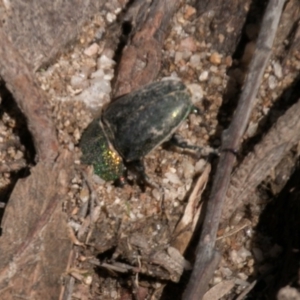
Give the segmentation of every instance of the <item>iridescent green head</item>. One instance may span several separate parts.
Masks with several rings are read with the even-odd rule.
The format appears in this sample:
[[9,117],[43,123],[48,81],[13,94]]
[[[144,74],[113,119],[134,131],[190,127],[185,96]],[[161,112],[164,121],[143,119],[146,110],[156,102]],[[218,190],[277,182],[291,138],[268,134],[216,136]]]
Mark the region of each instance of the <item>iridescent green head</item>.
[[81,160],[84,164],[93,165],[95,174],[107,181],[111,181],[115,180],[119,178],[123,175],[124,170],[124,166],[122,158],[114,151],[107,139],[100,124],[101,120],[102,119],[98,118],[93,121],[84,132],[79,145],[83,155],[82,154]]

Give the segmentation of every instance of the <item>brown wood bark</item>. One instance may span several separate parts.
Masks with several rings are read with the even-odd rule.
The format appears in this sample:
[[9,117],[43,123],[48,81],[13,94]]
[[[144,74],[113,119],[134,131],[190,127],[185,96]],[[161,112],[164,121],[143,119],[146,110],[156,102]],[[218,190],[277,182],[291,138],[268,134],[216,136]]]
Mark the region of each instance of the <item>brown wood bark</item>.
[[216,0],[211,1],[209,0],[198,0],[196,6],[199,17],[203,19],[207,27],[207,31],[211,33],[205,36],[205,42],[213,45],[212,49],[213,49],[225,55],[231,55],[236,50],[236,46],[240,40],[242,31],[247,15],[250,6],[252,1],[249,0],[245,1],[238,1]]
[[[124,48],[119,66],[114,91],[114,97],[117,97],[135,90],[144,85],[153,81],[157,76],[160,70],[161,60],[161,52],[164,40],[169,24],[170,19],[178,7],[179,2],[174,0],[169,1],[165,0],[156,0],[152,2],[150,7],[145,6],[140,0],[137,4],[142,5],[140,9],[134,6],[132,10],[128,13],[131,23],[138,26],[133,28],[133,33],[128,45]],[[137,24],[138,21],[142,23]]]
[[0,29],[0,40],[2,41],[0,45],[0,73],[5,82],[7,87],[13,95],[18,105],[26,117],[28,123],[28,127],[33,137],[38,157],[41,160],[54,161],[58,154],[58,143],[55,130],[54,125],[49,117],[49,111],[47,107],[46,96],[44,92],[39,87],[32,72],[20,54],[9,40],[1,28]]
[[53,1],[41,0],[24,1],[20,0],[6,1],[0,7],[0,17],[3,25],[2,29],[10,39],[14,46],[18,50],[30,67],[36,70],[42,66],[50,63],[70,42],[76,38],[84,23],[88,21],[96,12],[101,10],[106,1],[100,0],[74,0],[70,1],[66,0]]

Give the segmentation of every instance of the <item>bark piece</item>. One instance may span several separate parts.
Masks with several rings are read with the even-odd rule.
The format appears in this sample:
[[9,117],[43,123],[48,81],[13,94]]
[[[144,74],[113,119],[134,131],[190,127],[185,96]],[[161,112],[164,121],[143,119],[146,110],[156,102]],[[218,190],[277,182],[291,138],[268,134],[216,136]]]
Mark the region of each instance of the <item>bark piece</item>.
[[40,0],[24,1],[19,0],[5,1],[5,6],[0,7],[0,17],[3,24],[3,31],[10,37],[14,45],[19,51],[31,68],[38,69],[41,65],[48,64],[71,40],[75,39],[84,23],[93,15],[103,7],[106,1],[90,0],[75,0],[71,1],[65,0],[54,1]]
[[178,7],[179,2],[174,0],[170,1],[163,0],[165,1],[154,0],[149,8],[140,1],[137,3],[141,5],[140,10],[136,4],[133,8],[134,12],[130,11],[129,13],[132,25],[135,25],[139,20],[145,20],[144,24],[138,24],[138,28],[133,28],[133,35],[129,44],[124,48],[120,62],[114,90],[114,98],[128,93],[142,86],[152,82],[157,76],[160,69],[161,61],[161,53],[162,45],[170,19]]
[[0,38],[1,42],[0,47],[0,73],[10,91],[13,95],[18,105],[26,117],[28,123],[28,127],[33,137],[37,154],[38,154],[39,159],[44,160],[53,161],[58,154],[58,143],[54,126],[52,121],[49,117],[49,112],[46,100],[46,95],[38,85],[32,71],[28,66],[21,55],[7,37],[3,30],[0,27]]
[[212,48],[225,56],[230,55],[236,50],[236,46],[240,40],[241,34],[247,15],[251,1],[236,1],[216,0],[212,1],[208,0],[203,1],[199,0],[197,2],[197,12],[201,19],[203,19],[203,23],[207,26],[207,31],[211,33],[204,36],[208,36],[204,42],[212,44]]
[[232,176],[230,189],[228,190],[222,215],[223,221],[227,220],[240,205],[246,203],[247,199],[251,199],[250,194],[270,173],[273,168],[277,165],[290,149],[300,141],[300,122],[299,118],[300,110],[300,100],[298,103],[294,104],[276,123],[269,132],[255,148],[253,152],[248,155],[233,176]]
[[63,153],[54,166],[42,163],[31,169],[31,176],[18,181],[9,200],[2,223],[2,233],[0,247],[0,299],[18,299],[22,297],[29,299],[57,299],[60,292],[60,286],[61,276],[66,268],[72,244],[66,226],[66,217],[62,210],[61,203],[67,192],[71,177],[70,167],[71,157],[69,153]]

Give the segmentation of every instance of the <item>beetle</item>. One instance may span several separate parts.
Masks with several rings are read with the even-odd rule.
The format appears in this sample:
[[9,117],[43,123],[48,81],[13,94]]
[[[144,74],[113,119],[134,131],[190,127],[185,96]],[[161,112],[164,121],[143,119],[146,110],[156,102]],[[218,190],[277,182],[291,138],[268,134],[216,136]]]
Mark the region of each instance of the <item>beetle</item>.
[[[140,175],[142,180],[146,183],[150,182],[144,171],[142,159],[149,153],[164,142],[170,140],[175,131],[185,119],[194,107],[191,100],[191,95],[188,89],[181,81],[175,80],[167,80],[147,85],[138,90],[122,96],[109,104],[99,117],[94,120],[87,128],[83,134],[79,145],[83,154],[81,160],[83,163],[93,165],[95,173],[105,180],[116,180],[122,176],[126,168],[133,169]],[[185,142],[182,147],[189,147]]]

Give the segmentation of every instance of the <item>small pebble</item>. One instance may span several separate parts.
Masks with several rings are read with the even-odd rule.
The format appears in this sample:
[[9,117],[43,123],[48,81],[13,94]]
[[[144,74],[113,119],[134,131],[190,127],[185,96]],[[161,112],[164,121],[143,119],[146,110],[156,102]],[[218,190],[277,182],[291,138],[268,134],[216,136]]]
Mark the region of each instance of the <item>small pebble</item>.
[[220,267],[220,271],[225,278],[230,278],[228,277],[232,276],[233,272],[229,269],[231,268],[225,267]]
[[193,7],[189,5],[186,5],[184,13],[184,17],[185,19],[189,19],[191,17],[195,15],[196,11],[197,10]]
[[110,58],[109,57],[105,55],[101,55],[98,60],[97,63],[97,67],[102,69],[110,69],[115,65],[115,61]]
[[109,101],[109,99],[108,95],[111,91],[111,86],[109,82],[104,80],[100,80],[96,78],[93,78],[91,82],[91,86],[90,86],[81,93],[74,98],[77,100],[83,102],[90,108],[93,110],[95,110],[99,108]]
[[160,201],[161,197],[161,193],[158,189],[154,188],[152,191],[152,194],[154,198],[158,201]]
[[247,130],[246,134],[247,132],[248,137],[252,137],[256,134],[258,126],[258,124],[256,121],[255,123],[251,121],[248,126]]
[[118,296],[117,291],[111,291],[110,295],[111,297],[111,299],[117,299]]
[[239,252],[237,252],[240,257],[245,261],[247,258],[247,257],[251,257],[251,252],[244,247],[243,246],[237,251]]
[[222,34],[219,34],[218,37],[219,43],[222,44],[224,42],[225,38],[226,37]]
[[202,100],[203,98],[203,92],[202,88],[199,84],[195,83],[192,83],[187,86],[190,91],[192,95],[192,102],[195,103],[196,103]]
[[[72,152],[73,152],[75,147],[73,143],[71,141],[68,145],[68,149]],[[79,140],[78,138],[77,142]]]
[[243,281],[247,281],[248,277],[248,275],[244,273],[240,272],[242,273],[238,273],[238,278],[242,279]]
[[201,57],[199,54],[195,54],[190,57],[190,61],[189,61],[191,66],[195,68],[196,68],[200,65]]
[[104,69],[101,69],[97,70],[95,73],[94,71],[91,75],[91,78],[100,78],[98,79],[102,78],[103,79],[105,75],[104,71],[102,70]]
[[272,90],[276,88],[277,84],[277,80],[275,76],[271,75],[270,77],[269,75],[268,82],[269,88]]
[[93,43],[93,44],[89,46],[89,47],[84,50],[84,54],[90,57],[93,56],[94,56],[98,53],[99,49],[99,47],[97,43]]
[[110,13],[107,13],[106,18],[109,23],[111,23],[115,21],[116,19],[116,15],[112,13],[108,12]]
[[15,160],[23,158],[24,154],[24,153],[19,150],[17,150],[16,155],[15,153],[14,159],[17,159]]
[[73,88],[78,89],[82,89],[87,88],[89,84],[87,78],[82,74],[78,74],[80,75],[73,75],[71,78],[70,83]]
[[209,75],[208,71],[204,71],[200,74],[199,79],[200,80],[198,81],[203,82],[208,80],[208,73]]
[[219,53],[215,52],[211,54],[210,59],[209,59],[211,63],[215,65],[219,65],[221,62],[221,55]]
[[210,84],[217,86],[221,86],[222,84],[222,78],[221,78],[218,76],[212,76],[210,79]]
[[187,180],[187,178],[191,178],[192,177],[194,173],[194,169],[195,169],[193,164],[189,161],[185,161],[183,166],[183,170],[184,176]]
[[281,65],[277,62],[273,62],[273,67],[275,76],[279,79],[282,78],[282,69]]
[[182,40],[181,41],[179,46],[179,50],[181,51],[186,50],[190,50],[188,51],[195,52],[197,49],[197,47],[195,39],[192,37],[188,37]]
[[168,181],[174,184],[178,184],[182,185],[182,183],[179,178],[178,175],[170,172],[166,172],[168,173],[165,173],[165,177],[169,180]]
[[85,76],[87,79],[95,69],[96,64],[95,64],[94,60],[92,61],[89,59],[81,68],[80,76]]
[[245,260],[240,256],[236,250],[232,250],[231,252],[230,250],[230,258],[231,260],[235,265],[240,264]]
[[202,173],[206,164],[206,160],[202,159],[201,159],[196,163],[195,168],[195,172],[200,173],[201,171]]
[[184,50],[183,53],[183,58],[184,60],[188,60],[190,58],[192,54],[192,52],[188,50]]
[[181,52],[176,52],[175,54],[175,58],[174,62],[175,60],[175,64],[182,60],[183,58],[183,53]]

